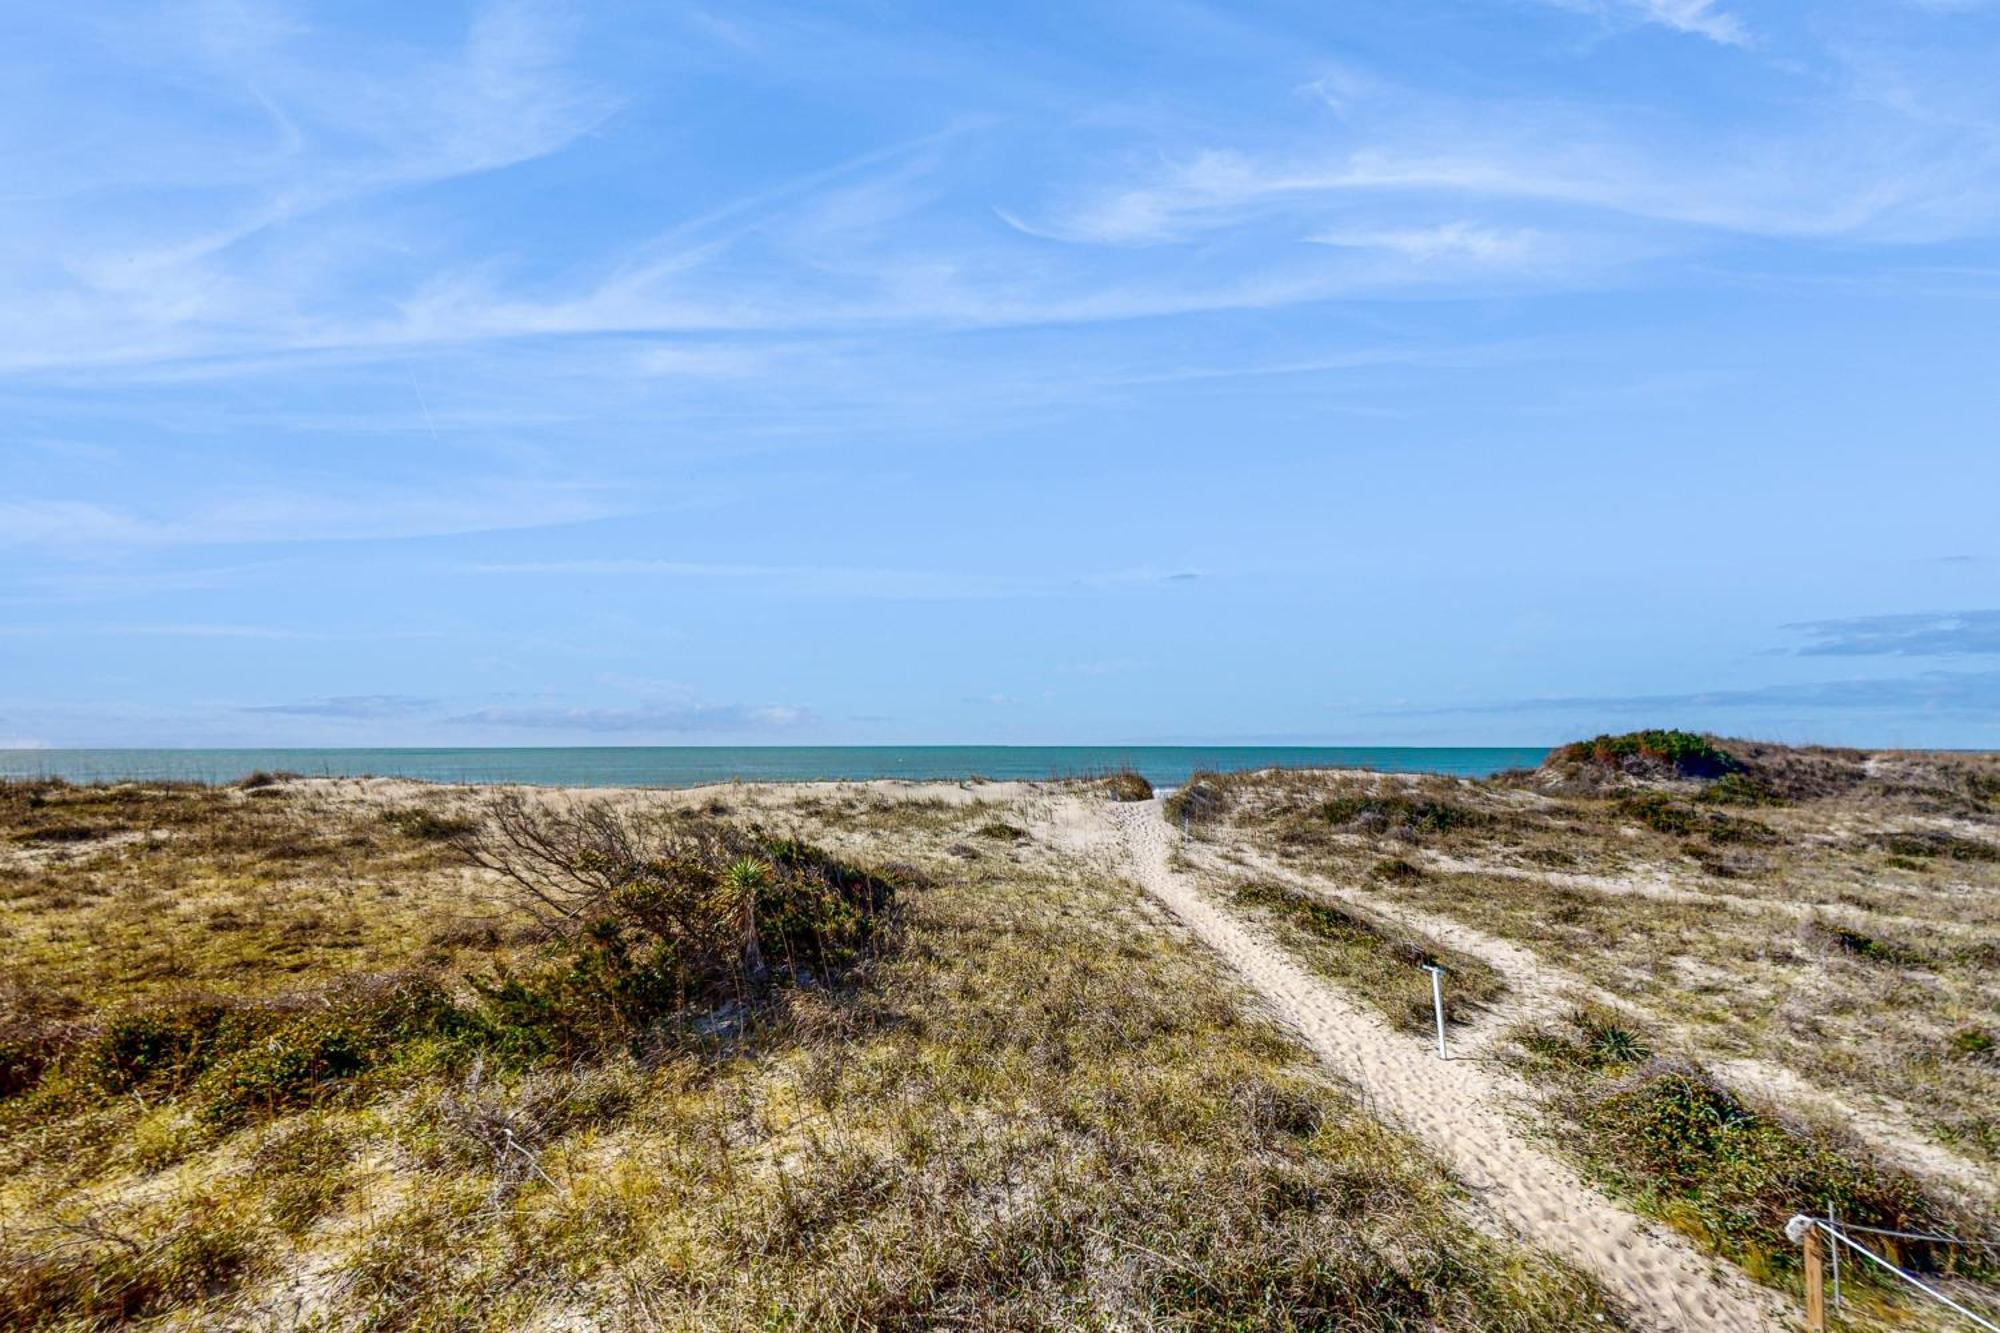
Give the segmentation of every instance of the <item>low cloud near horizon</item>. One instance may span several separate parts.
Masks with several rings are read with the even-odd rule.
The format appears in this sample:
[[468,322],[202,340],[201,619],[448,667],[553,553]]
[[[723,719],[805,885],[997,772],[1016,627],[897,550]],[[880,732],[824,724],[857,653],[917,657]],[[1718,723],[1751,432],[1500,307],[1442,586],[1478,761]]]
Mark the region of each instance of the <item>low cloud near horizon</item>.
[[481,709],[443,719],[447,724],[501,729],[559,730],[624,734],[635,733],[710,734],[792,730],[814,720],[810,710],[786,705],[703,704],[690,703],[600,708],[568,707],[498,707]]
[[1396,710],[1410,716],[1555,712],[1571,713],[1764,708],[1936,713],[1975,718],[2000,718],[2000,671],[1976,672],[1931,671],[1912,676],[1784,683],[1753,687],[1655,694],[1556,696]]
[[369,720],[412,717],[435,711],[439,701],[427,698],[397,695],[353,695],[287,703],[243,706],[240,711],[255,714],[312,718]]

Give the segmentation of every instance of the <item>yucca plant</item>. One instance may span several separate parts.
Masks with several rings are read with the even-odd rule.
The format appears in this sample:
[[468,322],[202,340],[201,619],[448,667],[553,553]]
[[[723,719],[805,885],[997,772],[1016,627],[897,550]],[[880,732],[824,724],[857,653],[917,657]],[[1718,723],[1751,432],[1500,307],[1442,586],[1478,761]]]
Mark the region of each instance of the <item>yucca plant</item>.
[[756,857],[744,856],[733,861],[724,871],[721,880],[723,888],[736,901],[740,919],[740,936],[745,974],[751,978],[760,977],[766,972],[758,937],[757,908],[759,896],[772,883],[772,868],[769,863]]

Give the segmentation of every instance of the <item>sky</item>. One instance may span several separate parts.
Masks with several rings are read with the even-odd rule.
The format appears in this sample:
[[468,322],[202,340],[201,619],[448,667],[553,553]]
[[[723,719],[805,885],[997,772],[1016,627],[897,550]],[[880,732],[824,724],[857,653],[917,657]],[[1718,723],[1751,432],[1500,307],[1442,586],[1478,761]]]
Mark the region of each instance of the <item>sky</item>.
[[0,746],[1295,742],[1532,745],[1647,724],[1838,744],[2000,747],[2000,4],[1963,0],[1531,0],[768,4],[12,4],[0,21]]

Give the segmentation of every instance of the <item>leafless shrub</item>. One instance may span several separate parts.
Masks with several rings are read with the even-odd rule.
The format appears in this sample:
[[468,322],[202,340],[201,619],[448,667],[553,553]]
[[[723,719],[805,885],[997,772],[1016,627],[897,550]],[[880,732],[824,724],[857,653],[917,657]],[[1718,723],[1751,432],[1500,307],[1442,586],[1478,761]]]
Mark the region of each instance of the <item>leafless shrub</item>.
[[502,877],[516,892],[518,903],[554,932],[599,908],[621,889],[661,875],[668,867],[726,862],[740,849],[720,825],[710,822],[676,823],[659,816],[624,811],[598,800],[554,809],[532,802],[517,792],[496,798],[481,819],[455,831],[447,842],[473,863]]

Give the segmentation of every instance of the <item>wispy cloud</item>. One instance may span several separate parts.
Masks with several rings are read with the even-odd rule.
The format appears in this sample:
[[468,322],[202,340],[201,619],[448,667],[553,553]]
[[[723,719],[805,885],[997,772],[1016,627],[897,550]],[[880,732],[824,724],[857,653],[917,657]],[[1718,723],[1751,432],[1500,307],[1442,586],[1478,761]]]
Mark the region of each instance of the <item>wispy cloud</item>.
[[[574,11],[520,2],[486,5],[453,40],[412,47],[300,21],[289,7],[248,4],[178,10],[125,40],[121,61],[155,80],[192,67],[203,76],[186,109],[155,124],[114,107],[88,129],[119,151],[57,154],[67,172],[0,244],[0,302],[40,312],[0,337],[0,370],[232,363],[319,351],[392,359],[419,348],[537,339],[738,334],[740,344],[656,347],[619,361],[662,379],[750,379],[784,372],[754,340],[868,331],[1071,325],[1278,306],[1433,287],[1445,277],[1546,286],[1625,270],[1658,254],[1660,227],[1730,235],[1901,243],[1987,234],[2000,214],[2000,147],[1989,118],[1938,115],[1925,96],[1852,88],[1850,73],[1781,99],[1783,114],[1721,125],[1644,112],[1614,100],[1454,95],[1345,67],[1311,81],[1319,114],[1293,97],[1284,118],[1229,130],[1036,92],[1090,135],[1019,180],[992,180],[982,166],[1027,151],[1030,118],[941,112],[936,126],[780,175],[639,235],[611,228],[577,240],[554,267],[522,263],[510,245],[446,244],[401,205],[424,188],[534,162],[613,124],[622,97],[584,73]],[[1743,20],[1714,0],[1551,0],[1617,22],[1653,25],[1730,45],[1750,40]],[[843,40],[880,58],[882,34],[789,16],[729,26],[781,30],[793,59]],[[1125,264],[1032,241],[1127,247],[1233,237],[1177,264]],[[981,85],[995,76],[960,50],[938,72]],[[936,50],[898,50],[917,65],[947,61]],[[1129,132],[1102,151],[1095,133],[1119,123]]]
[[1747,46],[1751,43],[1750,33],[1740,18],[1726,11],[1713,0],[1546,0],[1562,8],[1597,14],[1606,20],[1656,25],[1730,46]]
[[2000,610],[1967,610],[1950,612],[1878,615],[1796,623],[1785,627],[1807,636],[1812,641],[1797,651],[1804,656],[1940,656],[2000,654]]
[[0,636],[30,637],[82,635],[118,637],[142,637],[292,641],[322,640],[332,636],[322,632],[274,626],[211,624],[44,623],[0,625]]
[[[569,23],[554,10],[524,2],[490,4],[477,12],[455,47],[425,49],[308,24],[295,8],[253,3],[175,5],[79,36],[121,66],[117,86],[177,85],[170,115],[148,114],[115,97],[92,100],[56,132],[32,211],[16,215],[12,236],[0,235],[0,302],[36,304],[45,314],[31,333],[0,337],[0,367],[108,363],[314,344],[344,302],[340,285],[391,236],[334,215],[360,201],[512,166],[558,151],[610,115],[616,100],[575,78],[565,60]],[[4,257],[15,248],[53,262],[10,268]],[[123,190],[142,207],[105,207],[106,195]]]
[[1908,159],[1915,133],[1855,132],[1855,126],[1830,123],[1819,132],[1739,133],[1707,146],[1700,159],[1619,128],[1599,113],[1578,111],[1582,122],[1536,108],[1494,106],[1483,117],[1470,107],[1430,122],[1388,126],[1369,136],[1343,131],[1338,147],[1277,152],[1204,147],[1126,184],[1086,191],[1039,226],[1043,235],[1106,245],[1149,245],[1177,241],[1277,217],[1293,218],[1306,240],[1354,235],[1394,249],[1468,252],[1486,259],[1530,256],[1529,229],[1486,218],[1420,226],[1328,226],[1328,218],[1359,204],[1434,199],[1484,202],[1502,218],[1524,206],[1571,210],[1563,231],[1601,249],[1614,237],[1592,213],[1752,236],[1920,242],[1985,230],[2000,211],[1995,146],[1947,145],[1933,134],[1934,160],[1915,170]]
[[619,512],[624,507],[597,489],[559,483],[477,482],[455,493],[388,487],[346,495],[266,489],[195,501],[177,513],[145,514],[92,501],[59,499],[0,501],[0,547],[31,547],[98,554],[117,548],[401,539],[537,527],[588,520]]
[[651,559],[618,558],[482,563],[459,567],[459,573],[484,576],[598,578],[646,578],[735,582],[764,585],[786,593],[815,597],[896,600],[976,600],[1057,595],[1069,592],[1192,582],[1200,576],[1189,571],[1169,572],[1146,568],[1038,576],[964,571],[718,563]]
[[408,718],[436,712],[439,705],[437,700],[405,695],[377,694],[371,695],[339,696],[288,703],[243,706],[239,711],[257,714],[329,719],[374,720]]
[[1531,229],[1500,229],[1459,220],[1432,226],[1378,229],[1336,227],[1306,237],[1314,243],[1344,248],[1387,250],[1419,262],[1459,257],[1477,260],[1521,259],[1530,254],[1538,242],[1538,234]]
[[498,707],[479,709],[446,719],[453,724],[503,730],[512,729],[627,734],[726,734],[780,731],[797,728],[813,720],[811,711],[797,706],[699,703],[666,703],[604,708],[582,707]]
[[1912,676],[1771,684],[1758,687],[1691,692],[1621,695],[1554,696],[1437,707],[1390,710],[1410,715],[1576,713],[1647,713],[1656,717],[1667,711],[1794,709],[1814,711],[1869,711],[1915,715],[1934,713],[1980,718],[2000,716],[2000,671],[1980,672],[1931,671]]

